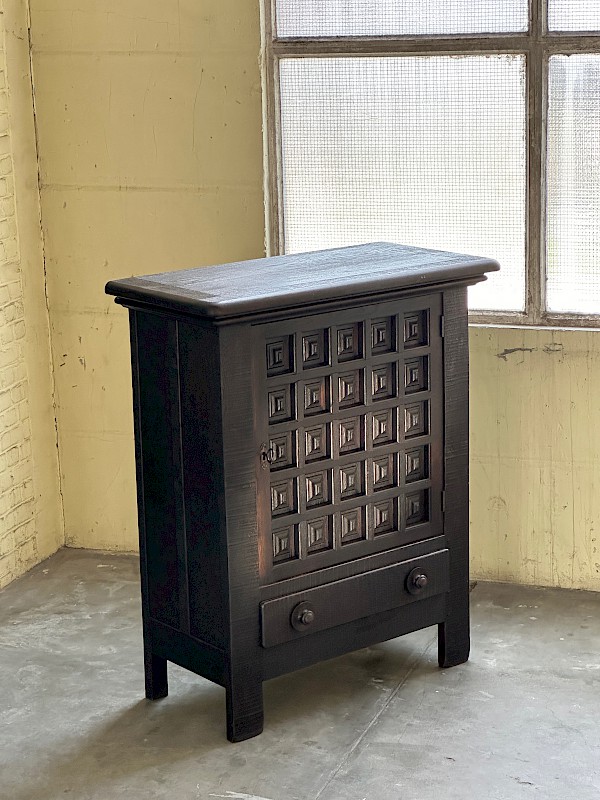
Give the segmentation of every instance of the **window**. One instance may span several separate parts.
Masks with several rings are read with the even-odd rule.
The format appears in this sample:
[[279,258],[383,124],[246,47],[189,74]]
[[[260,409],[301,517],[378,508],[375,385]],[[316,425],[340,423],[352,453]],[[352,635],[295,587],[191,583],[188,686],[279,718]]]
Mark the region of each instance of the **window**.
[[266,30],[272,251],[287,253],[382,240],[494,257],[501,263],[501,271],[470,290],[469,302],[473,320],[537,324],[600,325],[600,0],[431,0],[269,0]]

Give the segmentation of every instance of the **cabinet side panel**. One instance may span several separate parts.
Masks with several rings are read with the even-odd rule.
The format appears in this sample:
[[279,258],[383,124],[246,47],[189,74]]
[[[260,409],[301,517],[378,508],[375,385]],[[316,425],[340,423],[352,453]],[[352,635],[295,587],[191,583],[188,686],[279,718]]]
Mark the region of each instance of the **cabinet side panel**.
[[137,420],[136,432],[138,436],[138,472],[142,485],[139,497],[143,494],[143,506],[138,510],[144,521],[140,526],[140,535],[145,537],[144,549],[147,573],[147,606],[150,616],[174,627],[181,627],[182,601],[179,568],[181,546],[178,547],[178,530],[180,526],[181,482],[179,451],[179,414],[177,356],[177,330],[175,321],[153,314],[135,312],[138,377]]
[[218,647],[224,647],[227,641],[227,628],[224,615],[223,596],[226,584],[224,527],[225,517],[219,352],[219,335],[217,329],[180,321],[178,325],[182,452],[184,483],[186,538],[190,613],[190,631],[192,635]]
[[468,657],[469,643],[469,467],[468,459],[469,417],[468,371],[469,367],[467,299],[466,288],[457,288],[444,293],[443,303],[445,320],[444,364],[445,446],[445,480],[446,502],[444,527],[450,552],[450,590],[446,625],[441,629],[441,651],[444,655],[443,666],[449,666],[464,661]]
[[257,332],[250,326],[230,327],[220,329],[221,370],[221,389],[223,408],[223,436],[227,530],[227,553],[229,636],[229,702],[238,720],[246,720],[241,724],[251,728],[263,716],[260,696],[262,669],[259,650],[259,591],[257,491],[257,472],[260,468],[258,433],[256,426],[257,409],[255,363]]

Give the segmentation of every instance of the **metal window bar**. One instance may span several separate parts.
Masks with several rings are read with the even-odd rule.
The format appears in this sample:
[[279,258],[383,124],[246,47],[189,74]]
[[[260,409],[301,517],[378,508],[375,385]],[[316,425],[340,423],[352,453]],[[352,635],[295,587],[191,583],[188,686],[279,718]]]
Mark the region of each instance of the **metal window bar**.
[[476,324],[543,326],[547,327],[600,328],[600,315],[548,313],[545,301],[545,217],[546,133],[548,89],[548,64],[550,57],[557,54],[600,53],[600,32],[547,32],[547,0],[529,0],[529,31],[510,34],[479,34],[314,38],[276,38],[275,0],[263,0],[263,69],[265,112],[265,157],[267,176],[267,255],[284,253],[284,237],[282,203],[283,193],[281,159],[281,110],[279,92],[279,60],[286,57],[376,56],[426,55],[524,54],[526,59],[527,110],[526,267],[525,312],[469,312],[470,322]]

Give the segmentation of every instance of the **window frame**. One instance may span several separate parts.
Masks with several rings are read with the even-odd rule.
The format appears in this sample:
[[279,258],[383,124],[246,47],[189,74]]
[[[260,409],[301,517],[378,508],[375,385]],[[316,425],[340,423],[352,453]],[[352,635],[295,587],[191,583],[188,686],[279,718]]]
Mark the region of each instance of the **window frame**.
[[267,251],[270,256],[284,253],[283,186],[281,155],[281,109],[279,89],[279,63],[282,58],[375,56],[498,55],[524,55],[526,67],[526,171],[525,312],[469,311],[469,322],[477,324],[533,326],[544,327],[600,328],[600,315],[549,312],[546,308],[546,202],[546,161],[549,58],[555,55],[600,54],[600,32],[550,32],[547,28],[547,0],[529,0],[529,31],[513,33],[396,36],[276,38],[276,0],[263,0],[263,90],[265,113],[265,139]]

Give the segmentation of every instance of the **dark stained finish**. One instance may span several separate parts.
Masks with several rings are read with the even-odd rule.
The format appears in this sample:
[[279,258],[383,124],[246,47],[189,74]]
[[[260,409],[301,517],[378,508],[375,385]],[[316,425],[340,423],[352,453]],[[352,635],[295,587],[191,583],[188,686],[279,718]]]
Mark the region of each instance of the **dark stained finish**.
[[[448,591],[448,550],[443,550],[426,556],[368,572],[361,575],[341,580],[305,591],[261,603],[262,641],[263,647],[271,647],[312,633],[403,606],[411,602]],[[408,581],[411,572],[416,569],[428,578],[427,585],[420,589]],[[346,602],[350,596],[354,599],[352,603]]]
[[106,291],[124,301],[135,301],[164,307],[205,317],[224,320],[246,315],[256,315],[274,310],[300,308],[337,299],[362,299],[369,295],[383,295],[394,290],[417,287],[422,288],[459,280],[470,282],[480,280],[482,273],[499,269],[498,263],[490,259],[385,243],[377,243],[313,252],[308,258],[306,254],[287,255],[210,267],[205,267],[113,281],[107,284]]
[[263,725],[262,683],[271,677],[427,626],[439,624],[440,666],[451,666],[468,659],[468,366],[466,285],[483,279],[483,271],[496,268],[495,262],[392,245],[365,246],[112,282],[106,288],[130,309],[146,695],[155,700],[167,694],[167,661],[172,661],[226,688],[228,739],[238,742],[261,733]]
[[468,330],[464,322],[467,317],[467,300],[465,290],[450,290],[444,294],[445,336],[444,360],[445,382],[444,392],[445,412],[445,496],[444,531],[447,538],[450,555],[450,589],[445,621],[439,626],[438,649],[440,667],[450,667],[464,662],[469,658],[470,643],[469,610],[469,525],[468,447],[469,413],[468,374],[469,365]]
[[181,467],[186,480],[184,486],[187,584],[189,592],[190,635],[216,647],[225,648],[228,642],[226,601],[223,587],[227,584],[224,548],[226,543],[223,459],[223,446],[219,348],[219,333],[213,328],[178,320],[178,353],[181,419]]
[[145,532],[145,554],[147,569],[149,613],[155,619],[176,628],[187,625],[185,577],[180,568],[183,557],[181,534],[183,530],[181,508],[182,504],[181,467],[178,451],[180,423],[176,341],[177,337],[177,324],[175,320],[148,314],[135,314],[136,341],[143,343],[136,352],[137,381],[139,388],[139,432],[140,450],[139,461],[144,493],[141,513]]

